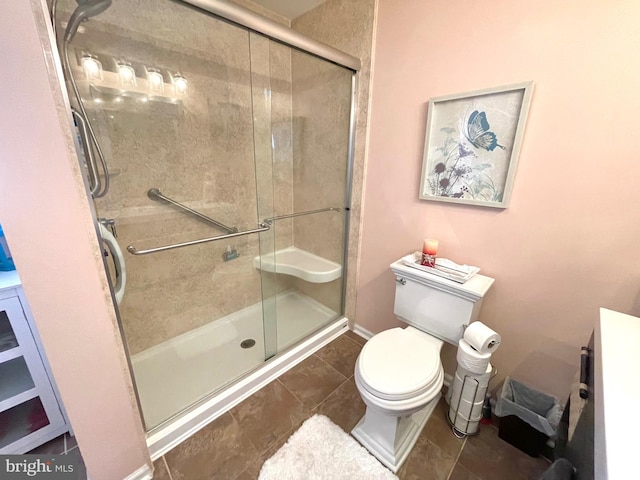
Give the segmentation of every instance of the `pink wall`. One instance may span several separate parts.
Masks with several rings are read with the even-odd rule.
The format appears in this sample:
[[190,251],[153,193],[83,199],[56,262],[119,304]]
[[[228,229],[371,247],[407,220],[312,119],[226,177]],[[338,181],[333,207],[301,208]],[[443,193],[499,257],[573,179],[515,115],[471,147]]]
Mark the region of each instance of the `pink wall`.
[[0,178],[0,217],[6,234],[57,383],[91,478],[109,480],[123,478],[150,463],[149,456],[102,262],[92,218],[77,160],[72,149],[70,121],[64,110],[62,92],[55,79],[57,73],[51,51],[43,52],[36,26],[44,33],[46,25],[42,11],[34,17],[30,3],[38,10],[41,2],[14,2],[0,17],[0,56],[2,60],[0,98],[0,155],[2,159]]
[[[379,0],[363,232],[356,323],[374,332],[399,324],[393,315],[394,280],[388,264],[420,246],[425,236],[440,239],[440,254],[461,263],[473,264],[497,280],[482,305],[481,320],[503,334],[503,344],[493,358],[502,374],[508,373],[528,356],[553,341],[574,345],[585,343],[602,306],[634,315],[640,315],[640,153],[638,116],[640,112],[640,3],[633,0],[607,2],[542,0],[538,2],[434,0]],[[536,84],[509,209],[501,210],[418,200],[428,98],[531,80]],[[446,353],[445,369],[452,374],[451,347]]]

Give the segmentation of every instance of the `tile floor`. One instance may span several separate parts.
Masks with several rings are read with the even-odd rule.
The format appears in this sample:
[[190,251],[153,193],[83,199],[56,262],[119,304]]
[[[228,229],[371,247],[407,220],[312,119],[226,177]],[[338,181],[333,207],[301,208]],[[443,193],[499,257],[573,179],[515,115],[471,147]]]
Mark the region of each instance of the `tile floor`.
[[28,452],[30,454],[50,454],[57,455],[61,454],[68,455],[74,455],[76,458],[76,463],[80,469],[79,478],[86,478],[86,471],[75,437],[66,432],[65,434],[53,439],[46,443]]
[[[316,413],[324,414],[349,433],[366,410],[357,391],[353,377],[355,361],[365,340],[351,332],[347,332],[231,410],[155,462],[154,479],[163,480],[249,480],[257,478],[263,462],[279,449],[293,432],[308,418]],[[550,464],[544,459],[535,459],[530,457],[498,438],[497,428],[483,425],[479,435],[458,440],[452,433],[445,417],[447,407],[442,399],[406,462],[397,474],[401,480],[518,480],[537,479]]]

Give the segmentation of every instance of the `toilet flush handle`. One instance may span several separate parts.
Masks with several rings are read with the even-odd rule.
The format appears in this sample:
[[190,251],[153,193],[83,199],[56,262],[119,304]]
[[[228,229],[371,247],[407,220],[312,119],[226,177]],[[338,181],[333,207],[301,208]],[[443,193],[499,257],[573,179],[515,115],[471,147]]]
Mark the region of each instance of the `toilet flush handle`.
[[400,283],[402,285],[406,285],[406,280],[405,278],[397,277],[396,280],[396,282]]

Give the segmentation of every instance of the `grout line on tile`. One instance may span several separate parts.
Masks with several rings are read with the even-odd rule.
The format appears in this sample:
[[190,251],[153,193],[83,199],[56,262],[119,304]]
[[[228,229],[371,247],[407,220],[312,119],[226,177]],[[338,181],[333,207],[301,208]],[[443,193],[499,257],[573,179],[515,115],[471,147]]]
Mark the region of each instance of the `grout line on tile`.
[[365,346],[354,339],[350,337],[351,336],[345,334],[344,337],[357,346],[361,348]]
[[161,457],[168,475],[169,476],[169,480],[173,480],[173,477],[167,461],[165,456],[164,455]]
[[447,477],[447,480],[450,478],[457,465],[458,465],[459,459],[466,445],[467,441],[469,437],[465,436],[462,446],[458,452],[457,457],[456,455],[455,461]]
[[77,445],[73,447],[65,452],[65,454],[69,454],[69,452],[73,451],[75,449],[79,447]]
[[339,385],[329,394],[317,405],[313,408],[311,410],[312,413],[316,413],[323,404],[328,401],[328,399],[334,395],[341,387],[351,379],[346,379]]
[[[239,425],[239,421],[238,420],[232,412],[232,411],[235,407],[228,410],[225,413],[229,413],[234,421]],[[224,414],[223,412],[223,414],[219,416],[222,417]],[[247,398],[251,398],[251,395],[250,397]],[[238,405],[240,405],[239,403]]]
[[[316,357],[322,362],[337,373],[344,378],[343,382],[342,382],[333,390],[326,396],[320,402],[314,406],[310,407],[309,411],[312,412],[318,408],[326,399],[335,393],[345,382],[349,380],[343,374],[333,367],[327,362],[317,355],[311,355]],[[283,382],[280,382],[286,390],[290,392],[302,405],[302,406],[306,408],[304,402],[297,397],[294,392],[290,391]]]
[[334,367],[327,362],[318,355],[314,354],[317,358],[327,365],[333,370],[337,372],[338,374],[346,379],[348,378]]
[[276,381],[288,392],[298,401],[303,408],[306,408],[303,401],[299,398],[297,397],[295,393],[289,390],[286,386],[280,379],[280,377],[279,377],[274,381]]

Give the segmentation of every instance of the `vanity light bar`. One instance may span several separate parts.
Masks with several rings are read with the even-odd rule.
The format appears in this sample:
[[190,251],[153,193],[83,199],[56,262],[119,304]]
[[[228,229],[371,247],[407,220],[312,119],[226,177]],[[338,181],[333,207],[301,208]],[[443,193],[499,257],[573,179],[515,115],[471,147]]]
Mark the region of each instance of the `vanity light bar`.
[[[140,95],[147,95],[169,99],[174,102],[180,97],[186,97],[189,87],[189,83],[186,77],[178,71],[174,73],[166,70],[164,76],[161,69],[144,65],[144,76],[136,76],[136,70],[131,63],[123,59],[115,60],[101,55],[101,58],[111,60],[115,66],[115,73],[110,70],[104,70],[98,57],[88,52],[82,52],[79,61],[86,79],[97,87],[103,87],[118,90],[126,97],[128,93]],[[169,82],[165,82],[166,74],[169,78]]]

